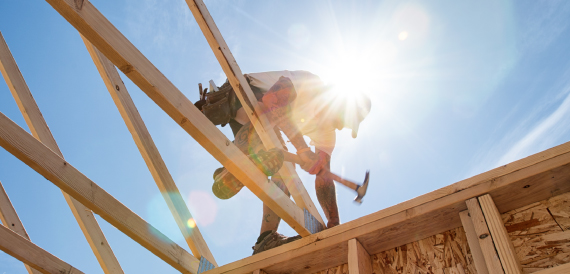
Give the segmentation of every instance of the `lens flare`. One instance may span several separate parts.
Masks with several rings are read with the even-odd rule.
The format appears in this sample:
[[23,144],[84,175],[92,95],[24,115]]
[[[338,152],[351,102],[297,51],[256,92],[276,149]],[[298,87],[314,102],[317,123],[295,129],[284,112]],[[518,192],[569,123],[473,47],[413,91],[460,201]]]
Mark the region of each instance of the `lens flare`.
[[398,35],[398,39],[402,41],[407,39],[408,37],[408,32],[404,31],[403,31]]
[[[201,227],[205,227],[213,223],[216,219],[217,214],[218,210],[216,202],[213,197],[213,195],[208,192],[197,190],[199,191],[192,191],[189,195],[187,199],[188,205],[191,212],[195,219],[199,221]],[[190,225],[190,220],[192,221],[195,227],[196,223],[194,219],[190,219],[187,224]]]
[[194,219],[192,218],[190,218],[187,222],[187,226],[190,228],[194,228],[196,227],[196,223]]

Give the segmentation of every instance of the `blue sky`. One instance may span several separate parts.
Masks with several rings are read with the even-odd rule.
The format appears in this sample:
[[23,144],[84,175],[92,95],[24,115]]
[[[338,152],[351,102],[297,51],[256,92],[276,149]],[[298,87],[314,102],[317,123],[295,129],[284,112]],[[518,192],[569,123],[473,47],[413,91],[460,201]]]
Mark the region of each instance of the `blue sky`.
[[[352,89],[364,90],[372,97],[372,112],[361,125],[358,139],[352,139],[348,130],[338,131],[337,146],[333,155],[332,170],[359,181],[367,168],[371,170],[371,184],[368,195],[361,206],[353,204],[354,193],[338,186],[337,193],[342,223],[349,221],[570,140],[570,127],[564,122],[570,118],[570,18],[570,3],[566,1],[480,1],[473,3],[458,1],[235,1],[205,0],[207,6],[244,73],[274,70],[307,70],[319,75],[323,80]],[[113,102],[97,72],[76,30],[44,1],[0,1],[0,28],[45,118],[68,161],[120,201],[184,248],[185,243]],[[128,79],[122,77],[218,263],[225,264],[248,256],[259,232],[262,203],[246,189],[228,201],[217,200],[211,193],[212,173],[220,165]],[[223,82],[226,78],[183,0],[93,0],[93,4],[193,102],[198,98],[197,83]],[[57,187],[2,149],[0,153],[0,178],[33,242],[84,272],[103,273]],[[100,218],[99,222],[125,273],[177,273],[173,269]],[[24,128],[28,129],[6,85],[0,83],[0,111]],[[20,262],[0,251],[0,273],[26,273]],[[300,175],[315,203],[313,177],[301,171]],[[291,237],[295,233],[283,222],[279,231]],[[231,134],[227,127],[221,131]]]

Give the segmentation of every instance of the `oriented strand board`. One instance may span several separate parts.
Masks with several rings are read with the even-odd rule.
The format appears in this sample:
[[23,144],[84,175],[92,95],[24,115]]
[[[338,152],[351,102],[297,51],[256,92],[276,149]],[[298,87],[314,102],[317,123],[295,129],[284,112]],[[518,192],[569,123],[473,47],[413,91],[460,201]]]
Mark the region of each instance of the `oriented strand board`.
[[527,206],[507,212],[501,215],[510,238],[513,243],[518,257],[523,267],[523,273],[531,273],[570,262],[570,230],[566,230],[568,225],[570,210],[570,192],[536,203],[533,203]]
[[344,264],[342,265],[341,265],[328,269],[314,273],[315,274],[347,274],[349,273],[348,268],[348,264]]
[[[455,229],[385,251],[371,256],[374,274],[401,274],[405,273],[471,274],[477,274],[471,253],[467,243],[467,239],[463,228],[460,227]],[[339,266],[318,272],[318,274],[325,274],[348,273],[342,271],[347,264]]]

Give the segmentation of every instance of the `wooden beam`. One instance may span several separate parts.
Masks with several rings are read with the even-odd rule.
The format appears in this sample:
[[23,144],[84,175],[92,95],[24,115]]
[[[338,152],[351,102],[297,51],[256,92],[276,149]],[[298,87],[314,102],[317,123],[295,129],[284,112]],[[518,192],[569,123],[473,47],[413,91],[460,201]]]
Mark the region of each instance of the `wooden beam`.
[[[11,202],[0,181],[0,220],[4,226],[8,228],[24,238],[29,241],[30,239]],[[30,266],[24,263],[26,270],[31,274],[41,273]]]
[[57,11],[117,67],[215,158],[269,207],[298,233],[303,236],[311,234],[304,226],[304,217],[303,210],[298,207],[274,184],[269,184],[266,176],[218,129],[141,53],[87,0],[80,1],[72,0],[45,0]]
[[266,274],[266,272],[262,271],[264,270],[258,269],[252,272],[254,273],[251,274]]
[[522,267],[516,256],[516,252],[505,227],[500,214],[493,201],[490,195],[486,194],[478,198],[484,216],[491,235],[504,270],[506,274],[522,274]]
[[[9,88],[28,126],[34,137],[42,142],[61,157],[63,156],[28,87],[1,33],[0,34],[0,69]],[[91,211],[65,193],[66,192],[62,192],[89,244],[104,272],[108,274],[114,273],[119,274],[123,273],[121,267]]]
[[2,113],[0,113],[0,146],[29,166],[72,197],[100,216],[118,229],[179,271],[186,273],[196,273],[199,263],[197,259],[168,238],[121,203],[51,150],[13,122]]
[[505,273],[501,265],[501,262],[495,248],[495,245],[489,231],[488,226],[478,201],[477,198],[473,198],[466,201],[470,217],[474,227],[476,235],[478,239],[489,273],[494,274],[501,274]]
[[487,268],[481,247],[479,243],[479,239],[476,233],[475,228],[472,221],[470,216],[468,210],[460,211],[460,218],[464,229],[471,253],[473,257],[474,264],[478,274],[488,274],[489,272]]
[[488,193],[492,195],[500,212],[505,212],[570,191],[570,142],[539,153],[470,178],[360,218],[323,231],[299,240],[211,270],[211,274],[222,273],[226,274],[251,272],[257,269],[263,269],[269,273],[312,273],[339,265],[347,262],[347,241],[356,237],[371,255],[462,226],[459,213],[467,208],[465,201]]
[[63,273],[70,274],[76,274],[83,273],[72,266],[68,264],[51,254],[37,246],[25,238],[3,226],[0,226],[0,249],[6,253],[41,272],[41,273],[52,274],[59,274]]
[[371,259],[369,254],[356,238],[355,238],[348,241],[348,268],[350,274],[372,274],[373,272]]
[[563,274],[570,273],[570,263],[566,263],[555,267],[549,268],[532,273],[534,274]]
[[199,259],[203,256],[211,263],[217,267],[218,266],[213,256],[201,234],[198,226],[191,227],[187,224],[190,220],[194,220],[160,154],[152,139],[152,138],[145,125],[121,78],[114,65],[103,55],[87,40],[82,37],[85,44],[106,86],[138,148],[174,218],[190,249],[195,257]]
[[[221,33],[217,27],[206,6],[202,0],[185,0],[222,68],[249,118],[263,143],[266,149],[276,148],[281,148],[281,144],[277,136],[265,114],[261,111],[256,98],[225,41]],[[327,227],[316,208],[298,175],[293,164],[285,162],[284,167],[279,171],[296,203],[301,207],[306,209],[325,227]]]

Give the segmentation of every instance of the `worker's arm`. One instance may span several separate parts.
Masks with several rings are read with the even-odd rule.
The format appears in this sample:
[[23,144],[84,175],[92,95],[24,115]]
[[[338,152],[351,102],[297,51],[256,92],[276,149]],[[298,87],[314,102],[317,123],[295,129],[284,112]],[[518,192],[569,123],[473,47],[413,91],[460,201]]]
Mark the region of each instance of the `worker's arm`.
[[290,113],[291,111],[290,103],[296,98],[295,88],[289,78],[285,77],[281,77],[264,95],[262,99],[263,106],[265,113],[267,113],[269,120],[283,131],[296,149],[299,155],[305,164],[301,166],[305,171],[310,172],[316,163],[318,159],[314,153],[310,150],[297,126],[292,122]]

